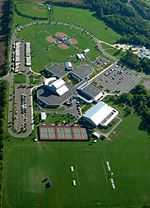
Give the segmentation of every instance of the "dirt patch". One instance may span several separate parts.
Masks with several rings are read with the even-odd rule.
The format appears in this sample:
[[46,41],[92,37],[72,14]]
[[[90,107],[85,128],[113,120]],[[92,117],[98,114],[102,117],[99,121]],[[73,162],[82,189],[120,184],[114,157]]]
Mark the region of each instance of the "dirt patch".
[[59,44],[58,43],[58,47],[62,49],[68,49],[69,47],[69,46],[63,43]]
[[51,44],[55,42],[55,39],[51,36],[49,36],[46,38],[49,43]]
[[71,45],[77,45],[78,43],[77,39],[75,38],[71,38],[70,41]]
[[57,46],[58,47],[62,49],[67,49],[72,46],[78,44],[78,43],[77,39],[73,37],[69,37],[66,33],[62,32],[59,32],[55,33],[52,37],[52,35],[47,36],[46,39],[47,40],[49,44],[55,43]]
[[57,32],[55,35],[55,37],[60,38],[64,38],[68,36],[63,32]]

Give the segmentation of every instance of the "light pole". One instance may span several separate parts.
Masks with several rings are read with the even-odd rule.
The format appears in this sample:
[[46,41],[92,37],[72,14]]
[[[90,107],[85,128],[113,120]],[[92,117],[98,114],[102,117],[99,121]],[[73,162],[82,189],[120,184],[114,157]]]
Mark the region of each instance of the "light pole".
[[53,14],[53,5],[51,3],[47,3],[48,15],[48,22],[51,23]]

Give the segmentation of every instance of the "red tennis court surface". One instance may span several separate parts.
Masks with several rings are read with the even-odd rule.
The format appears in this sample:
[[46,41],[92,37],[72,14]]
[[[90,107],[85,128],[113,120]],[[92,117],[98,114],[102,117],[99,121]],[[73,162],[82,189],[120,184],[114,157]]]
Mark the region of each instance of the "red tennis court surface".
[[57,126],[45,125],[41,125],[39,128],[39,139],[42,141],[62,141],[84,141],[88,140],[88,137],[87,132],[85,128],[81,128],[80,126]]

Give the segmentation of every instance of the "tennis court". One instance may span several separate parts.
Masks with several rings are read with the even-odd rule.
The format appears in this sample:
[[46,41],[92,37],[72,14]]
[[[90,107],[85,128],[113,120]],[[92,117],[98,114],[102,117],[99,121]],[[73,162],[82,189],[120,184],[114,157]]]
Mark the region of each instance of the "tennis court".
[[88,140],[88,137],[87,132],[85,128],[81,128],[80,126],[57,126],[45,125],[41,125],[39,129],[39,140],[42,141],[56,141],[54,140],[61,141],[74,141],[72,140],[79,141],[84,141]]

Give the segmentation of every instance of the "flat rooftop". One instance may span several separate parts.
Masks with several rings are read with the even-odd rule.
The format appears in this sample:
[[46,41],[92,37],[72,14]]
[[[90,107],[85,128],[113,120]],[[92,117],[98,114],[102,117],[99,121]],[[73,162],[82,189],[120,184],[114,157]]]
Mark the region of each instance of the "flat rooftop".
[[69,90],[70,91],[67,91],[64,95],[60,96],[59,96],[56,94],[55,94],[49,90],[49,87],[45,86],[44,85],[38,88],[37,91],[37,98],[39,102],[42,102],[39,104],[44,104],[48,107],[59,106],[61,105],[71,97],[76,95],[77,94],[76,90],[79,86],[79,85],[83,84],[83,81],[79,83],[78,84],[73,86],[72,84],[68,84],[67,82],[67,86]]
[[72,96],[73,92],[74,92],[73,87],[68,87],[69,89],[69,91],[64,94],[61,96],[60,96],[56,94],[55,94],[49,90],[47,86],[43,86],[39,88],[38,88],[37,92],[37,96],[38,100],[42,102],[44,104],[48,106],[57,106],[63,104],[68,98]]
[[46,71],[47,69],[52,75],[57,77],[60,78],[71,72],[72,72],[78,76],[79,78],[84,79],[86,78],[91,74],[92,70],[91,66],[88,64],[82,64],[78,66],[74,66],[72,70],[71,71],[67,71],[65,70],[65,66],[62,64],[54,64],[54,65],[46,67]]
[[39,140],[42,141],[87,141],[88,139],[88,137],[87,132],[85,128],[81,128],[80,126],[59,126],[45,125],[41,125],[39,128]]
[[72,70],[72,72],[82,79],[84,79],[88,77],[92,72],[92,69],[90,65],[88,64],[81,64],[80,66],[76,67],[75,66]]
[[82,92],[87,94],[91,96],[92,97],[94,97],[98,95],[102,89],[101,89],[97,87],[93,84],[91,82],[91,84],[84,86],[86,87],[80,88],[79,87],[79,91],[83,91]]
[[52,75],[57,77],[60,78],[64,76],[67,72],[66,72],[63,64],[54,64],[56,65],[49,66],[45,69],[48,70]]

